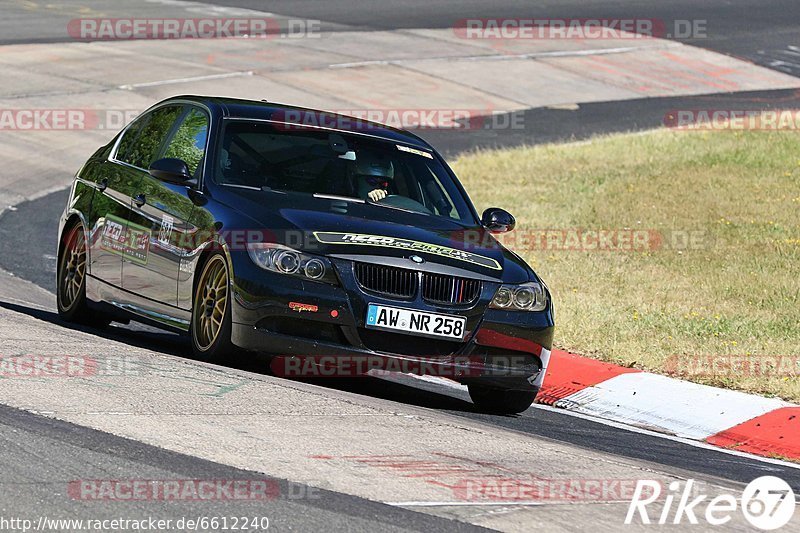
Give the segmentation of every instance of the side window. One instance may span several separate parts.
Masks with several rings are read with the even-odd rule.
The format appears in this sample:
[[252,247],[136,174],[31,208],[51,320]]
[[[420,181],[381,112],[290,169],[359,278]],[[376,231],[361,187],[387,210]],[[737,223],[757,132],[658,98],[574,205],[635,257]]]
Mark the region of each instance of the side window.
[[143,126],[122,159],[118,157],[121,161],[143,169],[148,169],[151,163],[158,158],[159,152],[166,138],[182,111],[182,106],[176,105],[162,107],[148,114],[144,119]]
[[139,117],[126,129],[119,143],[116,155],[116,160],[129,163],[128,157],[140,134],[144,126],[150,118],[150,115]]
[[180,159],[187,163],[191,174],[194,175],[204,155],[209,122],[207,115],[199,109],[191,108],[171,139],[163,157]]

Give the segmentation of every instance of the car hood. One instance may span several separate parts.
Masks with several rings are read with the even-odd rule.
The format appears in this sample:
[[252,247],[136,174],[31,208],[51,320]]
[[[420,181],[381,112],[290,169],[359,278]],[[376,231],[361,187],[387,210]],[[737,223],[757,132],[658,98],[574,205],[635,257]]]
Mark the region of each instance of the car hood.
[[228,205],[236,205],[238,211],[257,222],[261,229],[268,233],[267,240],[273,240],[309,253],[369,262],[377,262],[421,270],[458,274],[512,283],[520,283],[535,279],[535,274],[521,258],[501,245],[490,233],[481,227],[468,227],[444,218],[397,209],[343,200],[271,192],[235,191],[235,195],[241,197]]

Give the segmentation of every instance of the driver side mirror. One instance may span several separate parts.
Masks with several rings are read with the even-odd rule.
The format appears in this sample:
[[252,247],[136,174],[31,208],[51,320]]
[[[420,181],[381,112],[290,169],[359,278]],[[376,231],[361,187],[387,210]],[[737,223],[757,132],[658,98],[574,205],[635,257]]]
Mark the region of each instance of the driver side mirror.
[[189,171],[188,166],[183,160],[175,158],[164,158],[153,162],[149,168],[149,174],[154,177],[165,182],[180,185],[189,185],[192,179],[193,179]]
[[514,229],[516,222],[514,217],[508,212],[500,208],[489,208],[484,211],[481,220],[482,225],[493,233],[503,233],[511,231]]

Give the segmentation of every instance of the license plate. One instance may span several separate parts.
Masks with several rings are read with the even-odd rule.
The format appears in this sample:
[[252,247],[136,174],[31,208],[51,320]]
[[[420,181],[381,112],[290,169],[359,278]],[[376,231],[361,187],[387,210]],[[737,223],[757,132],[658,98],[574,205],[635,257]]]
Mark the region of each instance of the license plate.
[[368,328],[403,331],[413,335],[440,337],[460,340],[464,338],[466,330],[466,317],[452,316],[373,304],[369,304],[366,322]]

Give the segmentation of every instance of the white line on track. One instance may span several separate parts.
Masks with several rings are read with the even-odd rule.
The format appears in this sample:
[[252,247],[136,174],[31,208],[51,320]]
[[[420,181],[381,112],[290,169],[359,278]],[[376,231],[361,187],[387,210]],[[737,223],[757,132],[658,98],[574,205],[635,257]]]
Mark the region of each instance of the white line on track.
[[441,56],[404,59],[370,60],[331,64],[327,68],[351,68],[375,65],[386,65],[446,60],[451,61],[475,61],[484,60],[499,61],[521,59],[530,59],[556,57],[588,56],[616,54],[644,50],[669,48],[669,44],[661,46],[639,47],[624,47],[601,49],[567,50],[529,53],[525,54],[501,54],[458,56]]
[[630,504],[630,500],[589,501],[517,501],[512,500],[508,501],[488,501],[484,502],[470,501],[419,501],[397,502],[381,502],[388,505],[400,507],[479,507],[500,506],[504,507],[511,506],[549,506],[558,505],[562,506],[581,505],[591,504],[596,505],[621,504]]
[[548,505],[548,503],[542,502],[538,502],[522,501],[518,502],[514,501],[486,502],[454,502],[446,501],[438,502],[434,501],[430,502],[422,501],[411,501],[409,502],[382,502],[385,504],[400,507],[442,507],[457,506],[461,507],[468,506],[539,506]]
[[254,71],[241,71],[237,72],[234,72],[218,74],[181,78],[133,84],[119,86],[118,88],[122,90],[131,90],[137,88],[150,87],[173,84],[186,83],[201,81],[239,77],[250,76],[254,75]]

